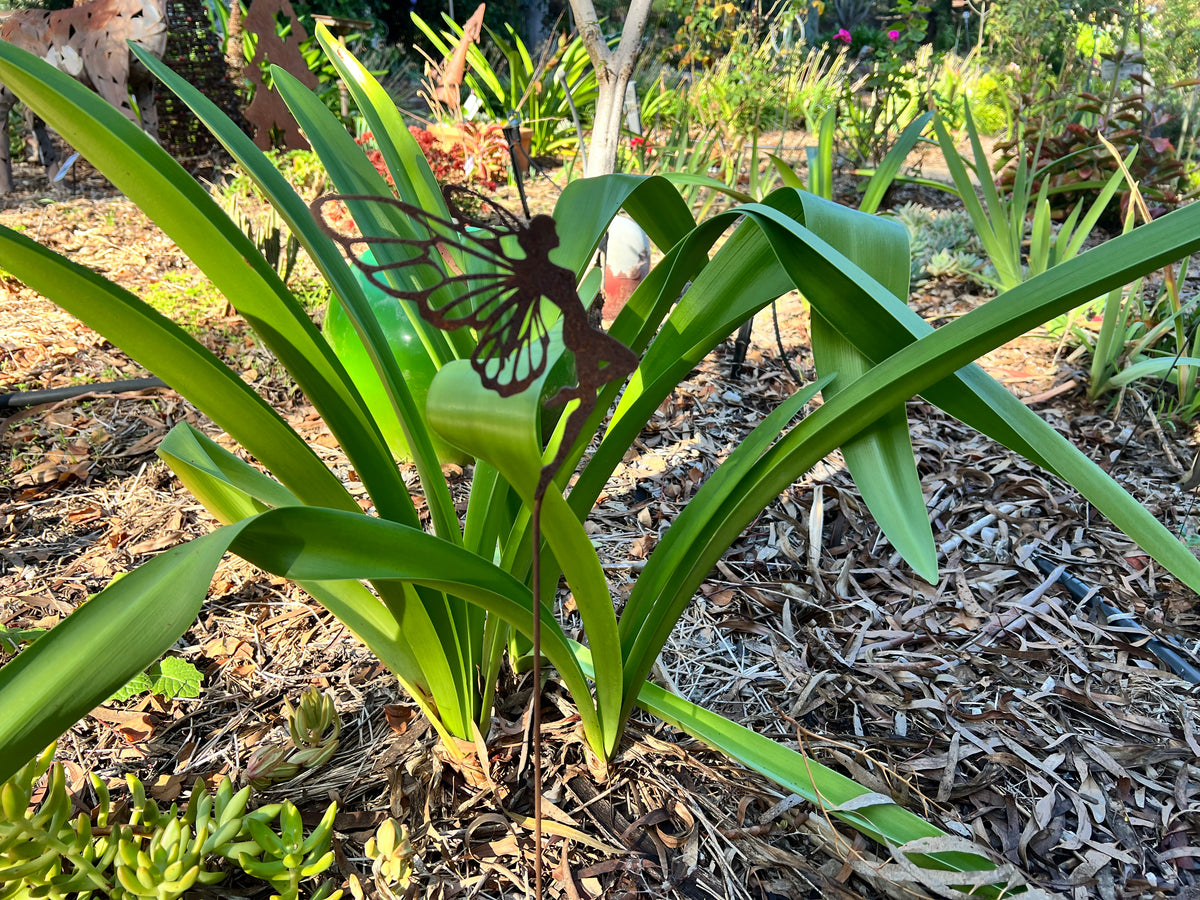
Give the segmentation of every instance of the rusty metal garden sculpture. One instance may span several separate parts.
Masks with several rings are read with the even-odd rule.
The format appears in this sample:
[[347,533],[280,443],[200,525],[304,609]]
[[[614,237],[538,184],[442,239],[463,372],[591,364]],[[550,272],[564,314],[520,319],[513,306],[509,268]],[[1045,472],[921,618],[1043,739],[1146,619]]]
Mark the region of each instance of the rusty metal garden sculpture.
[[[270,150],[275,144],[277,135],[280,144],[287,150],[308,150],[309,144],[302,134],[298,124],[278,92],[265,78],[264,67],[268,64],[276,65],[290,73],[312,91],[318,86],[318,78],[309,69],[300,48],[308,36],[289,0],[254,0],[241,24],[244,31],[257,37],[254,57],[243,71],[245,75],[255,86],[253,99],[245,111],[246,118],[254,127],[254,141],[261,150]],[[280,36],[279,27],[290,22],[286,38]]]
[[[157,131],[154,83],[151,74],[131,57],[127,42],[131,41],[161,59],[167,46],[168,26],[165,0],[93,0],[62,11],[23,10],[10,14],[0,27],[0,38],[33,53],[92,89],[154,137]],[[0,84],[0,192],[7,193],[12,191],[11,160],[8,137],[8,115],[17,101],[13,93]],[[34,131],[49,178],[56,173],[57,155],[42,122],[34,119]]]
[[471,44],[478,43],[481,36],[486,5],[481,3],[463,26],[463,35],[452,53],[437,66],[432,74],[435,78],[432,96],[433,105],[443,105],[452,116],[458,116],[461,100],[461,87],[465,74],[468,54]]
[[[541,897],[540,611],[542,607],[540,578],[541,510],[543,498],[596,406],[599,388],[632,374],[639,360],[628,347],[592,325],[576,289],[574,273],[550,260],[549,254],[559,243],[555,221],[548,215],[536,215],[528,223],[484,196],[461,186],[445,185],[442,192],[454,222],[393,198],[329,194],[314,199],[311,209],[322,230],[339,245],[370,282],[393,297],[414,302],[420,315],[437,328],[451,330],[471,326],[479,337],[469,361],[486,388],[506,397],[525,391],[545,372],[549,359],[550,336],[541,300],[547,300],[561,312],[563,345],[575,356],[576,384],[561,389],[544,404],[551,407],[576,399],[580,404],[570,413],[555,457],[541,469],[532,508],[532,644],[534,693],[532,723],[534,742],[535,897]],[[325,214],[325,206],[344,200],[392,205],[409,217],[423,235],[418,238],[366,236],[341,231]],[[382,246],[400,247],[412,252],[404,261],[379,264],[363,258],[363,251]],[[491,265],[489,274],[452,270],[448,248]],[[459,198],[490,204],[500,223],[488,223],[465,212]],[[419,288],[399,289],[386,279],[387,272],[399,270],[412,277]],[[524,256],[514,258],[502,247],[504,239],[513,237]]]

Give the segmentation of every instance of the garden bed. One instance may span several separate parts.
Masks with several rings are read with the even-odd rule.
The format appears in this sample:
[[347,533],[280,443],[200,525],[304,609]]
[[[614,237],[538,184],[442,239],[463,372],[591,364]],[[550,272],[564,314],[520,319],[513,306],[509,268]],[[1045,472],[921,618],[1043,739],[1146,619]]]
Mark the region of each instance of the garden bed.
[[[1154,630],[1195,640],[1196,600],[1064,484],[917,400],[908,405],[914,445],[939,549],[940,583],[930,586],[911,574],[881,537],[836,455],[786,491],[713,571],[661,658],[653,677],[689,699],[805,752],[993,852],[1047,889],[1082,898],[1196,895],[1198,713],[1190,686],[1157,666],[1135,634],[1090,620],[1031,564],[1035,554],[1061,564]],[[249,754],[281,732],[283,706],[313,684],[333,692],[344,725],[333,760],[265,793],[298,802],[311,825],[331,799],[338,800],[336,878],[365,873],[361,844],[388,814],[408,824],[415,844],[418,897],[517,896],[523,889],[531,838],[519,815],[528,811],[527,680],[501,691],[486,779],[473,787],[437,760],[432,730],[400,697],[392,677],[341,625],[295,588],[230,556],[218,572],[202,615],[175,651],[206,675],[200,699],[107,704],[67,733],[58,749],[74,789],[92,768],[115,788],[134,772],[160,801],[177,798],[197,777],[242,776]],[[637,721],[606,785],[590,775],[570,704],[552,680],[546,700],[547,789],[555,896],[805,897],[914,896],[905,872],[811,806],[789,804],[774,786],[647,717]],[[159,439],[183,420],[220,439],[215,428],[173,392],[97,395],[17,411],[0,420],[4,472],[0,526],[0,627],[49,627],[110,580],[165,548],[208,531],[214,522],[153,455]],[[704,361],[661,408],[590,519],[615,599],[622,602],[655,541],[714,466],[795,385],[781,362],[770,315],[763,313],[741,378],[730,378],[732,340]],[[228,315],[184,256],[129,203],[84,179],[86,198],[8,208],[0,220],[172,309],[298,430],[353,490],[353,476],[321,421],[235,316]],[[1141,414],[1150,397],[1129,393],[1113,411],[1086,404],[1082,374],[1064,363],[1056,340],[1032,334],[989,355],[983,365],[1186,538],[1196,535],[1200,514],[1178,482],[1194,456],[1189,432]],[[110,344],[18,283],[6,278],[0,298],[0,392],[109,381],[145,374]],[[942,323],[983,299],[960,280],[921,287],[910,303],[929,320]],[[814,376],[800,301],[789,297],[778,304],[780,342],[805,380]]]

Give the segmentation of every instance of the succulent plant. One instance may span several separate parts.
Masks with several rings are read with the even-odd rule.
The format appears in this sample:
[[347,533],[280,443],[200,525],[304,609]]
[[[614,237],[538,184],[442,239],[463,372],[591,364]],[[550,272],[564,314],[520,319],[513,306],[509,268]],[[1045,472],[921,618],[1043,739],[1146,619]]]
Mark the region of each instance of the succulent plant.
[[394,896],[393,889],[405,890],[409,887],[413,873],[413,860],[414,852],[406,826],[390,817],[380,825],[375,834],[365,845],[365,853],[372,861],[372,874],[381,893]]
[[[320,824],[306,837],[298,810],[289,802],[269,804],[249,812],[250,787],[235,792],[231,781],[224,777],[212,793],[199,778],[184,810],[173,804],[165,810],[146,795],[144,786],[134,775],[126,776],[130,799],[124,809],[113,805],[107,785],[93,773],[88,774],[97,802],[94,814],[69,818],[73,808],[62,765],[53,761],[54,745],[0,786],[0,900],[12,897],[77,898],[178,898],[198,885],[214,885],[227,877],[222,865],[226,860],[240,866],[247,874],[269,881],[284,899],[297,898],[299,881],[328,869],[334,858],[330,850],[335,805],[330,806]],[[342,894],[326,882],[311,896],[316,900],[337,900]],[[35,787],[45,779],[41,801],[34,805]],[[276,835],[270,824],[279,819],[282,833]]]

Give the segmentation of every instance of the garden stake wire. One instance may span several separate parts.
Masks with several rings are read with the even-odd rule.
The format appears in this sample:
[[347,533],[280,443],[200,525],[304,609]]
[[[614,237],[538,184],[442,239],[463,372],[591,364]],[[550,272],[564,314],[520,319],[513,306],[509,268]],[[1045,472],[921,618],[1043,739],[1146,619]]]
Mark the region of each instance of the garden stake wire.
[[524,175],[518,159],[518,151],[524,156],[527,164],[531,161],[524,152],[524,148],[521,143],[519,114],[514,112],[502,129],[508,145],[513,172],[525,220],[530,220],[530,212],[524,186]]
[[[443,331],[473,326],[479,339],[469,361],[485,388],[507,398],[531,388],[545,372],[549,360],[550,327],[541,312],[544,298],[561,312],[563,346],[575,356],[576,385],[564,387],[543,404],[547,407],[564,406],[574,399],[578,405],[568,413],[555,456],[541,468],[532,499],[531,554],[533,688],[531,721],[534,763],[534,898],[542,898],[541,739],[541,514],[544,498],[595,408],[599,389],[628,376],[637,368],[639,359],[628,347],[592,325],[576,289],[574,272],[550,261],[549,253],[560,244],[554,219],[543,214],[524,221],[489,198],[462,186],[444,185],[443,195],[453,222],[391,197],[326,194],[312,201],[311,210],[321,230],[340,246],[369,282],[396,299],[413,301],[421,317]],[[326,204],[382,204],[402,211],[423,237],[367,236],[342,231],[324,215]],[[406,260],[381,264],[365,261],[364,252],[377,247],[400,247],[413,252]],[[491,265],[489,273],[459,271],[451,262],[448,247]],[[403,291],[386,280],[388,272],[410,270],[425,286]],[[466,212],[459,199],[491,205],[500,223],[486,222]],[[524,256],[511,257],[502,245],[505,238],[514,238]],[[452,299],[434,305],[444,288],[451,288]]]

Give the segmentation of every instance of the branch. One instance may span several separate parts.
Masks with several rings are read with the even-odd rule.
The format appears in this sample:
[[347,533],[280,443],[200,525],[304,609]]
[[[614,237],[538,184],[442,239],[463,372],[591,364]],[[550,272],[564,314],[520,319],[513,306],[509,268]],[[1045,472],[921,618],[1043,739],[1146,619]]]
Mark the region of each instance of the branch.
[[[621,38],[615,56],[608,62],[627,77],[631,75],[641,49],[643,35],[649,18],[652,0],[632,0],[621,33]],[[590,5],[592,0],[583,0]]]
[[599,78],[603,70],[609,69],[611,54],[600,27],[598,17],[592,0],[569,0],[571,8],[574,14],[581,38]]
[[643,35],[648,21],[651,8],[651,0],[632,0],[621,33],[621,38],[615,54],[610,49],[604,37],[594,5],[592,0],[570,0],[570,5],[574,14],[581,38],[600,79],[605,80],[617,71],[625,70],[626,78],[631,73],[640,51]]

